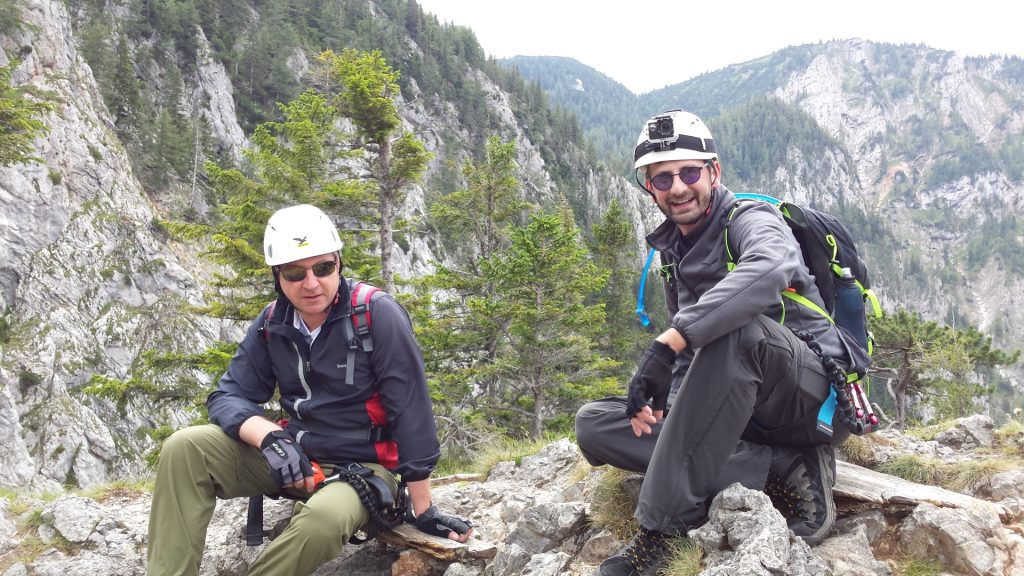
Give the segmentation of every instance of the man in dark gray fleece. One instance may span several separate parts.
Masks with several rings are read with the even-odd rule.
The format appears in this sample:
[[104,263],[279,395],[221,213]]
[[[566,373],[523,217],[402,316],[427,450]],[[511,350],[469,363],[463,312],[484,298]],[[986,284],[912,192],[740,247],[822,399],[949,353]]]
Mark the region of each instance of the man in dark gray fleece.
[[[645,351],[630,382],[628,396],[602,399],[583,406],[576,415],[577,443],[590,463],[645,473],[635,514],[642,528],[623,551],[601,563],[597,575],[653,575],[664,562],[670,536],[682,536],[706,520],[707,508],[715,494],[733,482],[764,490],[767,482],[789,496],[789,508],[783,510],[793,531],[813,545],[824,538],[834,521],[832,491],[836,467],[831,447],[849,434],[840,424],[831,435],[831,414],[820,424],[819,411],[831,388],[820,358],[793,331],[808,332],[843,370],[850,370],[853,356],[850,346],[827,316],[784,296],[785,291],[802,295],[823,308],[816,285],[803,261],[800,247],[778,210],[766,202],[738,202],[722,182],[722,168],[710,130],[696,115],[677,109],[651,118],[643,127],[634,154],[637,181],[667,217],[646,239],[660,254],[671,324]],[[727,271],[727,244],[737,265]]]

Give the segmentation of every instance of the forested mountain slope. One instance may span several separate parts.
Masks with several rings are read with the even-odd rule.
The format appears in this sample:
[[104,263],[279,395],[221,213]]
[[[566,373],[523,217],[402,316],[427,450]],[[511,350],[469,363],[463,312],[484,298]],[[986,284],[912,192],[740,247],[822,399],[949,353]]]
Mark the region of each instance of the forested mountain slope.
[[[506,62],[547,88],[553,100],[573,110],[602,139],[610,131],[619,142],[634,142],[642,119],[667,109],[684,108],[703,116],[717,138],[725,169],[724,180],[733,190],[761,193],[827,208],[843,216],[863,241],[876,287],[888,307],[904,307],[951,326],[976,325],[1002,347],[1018,348],[1024,332],[1024,66],[1020,57],[972,58],[919,45],[880,44],[855,39],[791,47],[754,61],[738,64],[636,97],[635,107],[625,106],[621,85],[606,89],[607,80],[585,65],[570,66],[565,60],[522,56]],[[622,109],[610,113],[603,104],[614,103]],[[628,157],[630,149],[624,145],[618,155]],[[620,130],[627,116],[631,125]],[[1010,379],[1020,386],[1019,374]],[[576,85],[580,93],[564,89]]]

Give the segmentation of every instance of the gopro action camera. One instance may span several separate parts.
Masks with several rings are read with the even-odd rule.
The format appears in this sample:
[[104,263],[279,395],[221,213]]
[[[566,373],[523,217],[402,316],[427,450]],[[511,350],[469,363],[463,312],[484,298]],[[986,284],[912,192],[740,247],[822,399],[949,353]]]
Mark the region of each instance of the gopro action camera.
[[648,139],[651,141],[674,139],[675,135],[674,123],[671,115],[665,114],[653,118],[647,125],[648,133]]

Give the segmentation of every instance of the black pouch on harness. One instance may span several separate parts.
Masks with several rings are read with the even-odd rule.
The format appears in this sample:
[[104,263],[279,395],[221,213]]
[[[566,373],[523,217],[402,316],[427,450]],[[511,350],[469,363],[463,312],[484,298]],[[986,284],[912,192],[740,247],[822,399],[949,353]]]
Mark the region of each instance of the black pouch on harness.
[[349,543],[362,544],[375,537],[380,530],[392,529],[405,521],[409,502],[405,483],[399,483],[397,494],[393,493],[389,483],[375,474],[373,470],[359,463],[348,463],[333,467],[328,477],[317,485],[317,489],[336,481],[346,482],[352,486],[369,514],[369,521],[362,531],[365,537],[354,534],[349,538]]
[[349,463],[334,467],[331,471],[331,475],[319,484],[317,488],[337,480],[353,483],[355,478],[360,478],[370,488],[374,503],[380,509],[394,508],[395,499],[391,489],[387,482],[374,474],[373,470],[359,463]]
[[[380,530],[392,529],[405,521],[410,504],[405,483],[399,483],[397,493],[393,492],[388,482],[375,474],[373,470],[359,463],[348,463],[328,468],[329,475],[315,486],[317,490],[328,484],[340,481],[351,485],[369,514],[369,521],[362,531],[365,537],[354,534],[349,539],[349,543],[361,544],[373,539]],[[246,537],[248,547],[261,545],[266,535],[263,531],[263,496],[250,497],[247,522]],[[299,499],[288,493],[270,496],[273,500],[281,497],[292,499]]]

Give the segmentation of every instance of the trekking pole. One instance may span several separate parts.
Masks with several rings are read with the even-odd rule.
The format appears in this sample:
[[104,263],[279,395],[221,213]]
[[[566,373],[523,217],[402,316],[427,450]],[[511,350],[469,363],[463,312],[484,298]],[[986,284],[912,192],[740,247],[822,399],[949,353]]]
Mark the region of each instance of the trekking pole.
[[874,427],[878,425],[879,420],[870,403],[864,388],[860,386],[859,382],[852,383],[854,393],[854,397],[858,399],[858,403],[862,406],[864,412],[862,417],[868,424],[870,426]]

